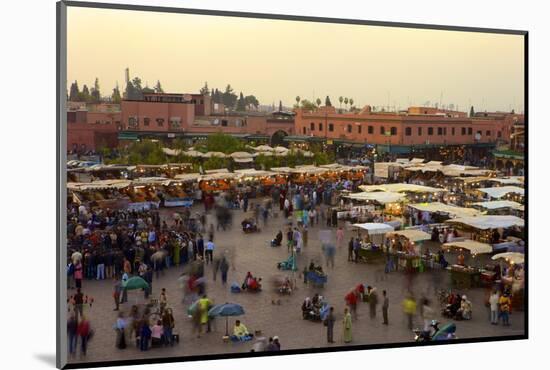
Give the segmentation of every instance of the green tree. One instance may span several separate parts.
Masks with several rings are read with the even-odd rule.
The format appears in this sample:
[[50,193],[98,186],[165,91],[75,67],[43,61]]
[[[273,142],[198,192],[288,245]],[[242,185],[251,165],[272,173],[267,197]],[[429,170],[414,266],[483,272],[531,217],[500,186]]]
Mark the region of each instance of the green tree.
[[470,108],[469,117],[474,117],[475,113],[474,111],[474,107],[472,105]]
[[95,87],[91,88],[91,94],[90,92],[92,102],[99,103],[101,99],[99,82],[97,76],[94,82],[94,86]]
[[205,95],[206,95],[210,94],[210,90],[209,90],[207,82],[206,81],[204,85],[200,90],[200,94]]
[[341,110],[341,106],[344,100],[343,96],[340,96],[339,98],[340,108]]
[[122,99],[121,100],[121,96],[118,84],[117,82],[115,89],[114,87],[111,97],[112,102],[116,104],[120,104]]
[[320,98],[318,98],[317,97],[316,102],[317,107],[319,107],[320,106],[322,102]]
[[155,94],[156,93],[164,93],[164,91],[159,80],[157,80],[157,82],[153,89],[154,89]]
[[70,87],[69,100],[72,101],[79,101],[80,93],[76,79],[71,85]]
[[327,94],[325,101],[325,106],[330,107],[332,107],[332,104],[329,96]]
[[207,159],[203,162],[203,168],[204,170],[217,169],[224,168],[228,168],[229,162],[227,159],[223,158],[216,157],[212,157]]
[[299,107],[300,102],[301,98],[300,96],[296,96],[295,101],[296,99],[296,107]]
[[91,101],[91,97],[90,92],[87,86],[88,85],[83,85],[82,91],[80,92],[79,97],[79,101],[85,102],[89,102]]
[[283,107],[281,99],[279,102],[279,112],[282,112],[283,111]]
[[240,92],[239,98],[237,102],[236,110],[239,111],[243,112],[246,111],[246,102],[245,100],[242,92]]
[[347,107],[349,100],[346,96],[344,99],[344,103],[346,107],[347,110]]
[[259,106],[259,102],[257,98],[253,95],[249,95],[244,98],[246,106],[253,106],[257,109]]
[[354,98],[350,98],[349,100],[350,108],[353,107],[354,100],[352,99]]
[[225,91],[222,96],[222,100],[224,105],[230,109],[234,108],[237,101],[237,95],[235,94],[233,89],[229,83],[226,87]]
[[242,141],[230,135],[229,135],[220,132],[209,135],[206,141],[205,146],[206,151],[215,151],[222,152],[227,154],[238,151],[244,151],[245,147]]
[[316,107],[315,103],[308,101],[310,100],[304,99],[302,100],[301,101],[301,105],[302,109],[310,111],[312,111],[316,109]]

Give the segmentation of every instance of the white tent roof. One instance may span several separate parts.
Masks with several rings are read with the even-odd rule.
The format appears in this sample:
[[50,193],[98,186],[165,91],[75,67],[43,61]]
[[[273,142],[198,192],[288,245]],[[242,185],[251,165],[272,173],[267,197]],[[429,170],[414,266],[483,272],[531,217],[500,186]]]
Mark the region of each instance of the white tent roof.
[[183,174],[179,174],[175,176],[175,180],[186,182],[196,181],[202,176],[198,173],[187,173]]
[[459,241],[451,242],[443,244],[442,248],[460,248],[469,250],[471,254],[478,254],[491,253],[493,249],[491,245],[471,240],[465,240],[463,241]]
[[261,177],[270,176],[274,175],[274,173],[269,171],[265,171],[253,169],[243,169],[241,170],[235,170],[235,173],[241,177]]
[[365,223],[361,224],[353,224],[354,227],[360,228],[367,231],[370,235],[375,234],[384,234],[388,232],[392,231],[395,229],[393,227],[387,224],[381,223]]
[[424,159],[418,158],[413,158],[408,162],[412,163],[416,163],[415,164],[419,163],[423,163],[424,161]]
[[284,174],[288,174],[292,173],[293,169],[294,168],[286,167],[272,167],[271,170],[275,172]]
[[483,207],[483,208],[492,210],[495,209],[509,208],[514,209],[521,209],[519,208],[523,206],[521,204],[513,201],[509,201],[506,200],[502,201],[493,201],[481,202],[473,203],[473,205]]
[[311,165],[305,165],[303,166],[297,166],[290,172],[295,173],[304,174],[302,173],[318,174],[328,172],[329,170],[325,168],[322,168]]
[[230,154],[231,157],[235,159],[252,159],[253,157],[253,155],[247,152],[239,151],[241,152],[234,152]]
[[201,181],[221,180],[226,179],[232,179],[238,177],[238,174],[234,173],[223,172],[219,172],[217,173],[207,174],[201,176],[200,181]]
[[487,194],[492,198],[500,198],[507,194],[511,193],[515,193],[519,194],[524,195],[524,189],[516,186],[501,186],[503,187],[482,188],[478,189],[479,191]]
[[447,214],[452,217],[462,217],[477,216],[481,214],[480,211],[473,208],[465,208],[443,203],[437,202],[427,203],[409,204],[408,206],[415,209],[422,211],[433,213],[442,213]]
[[204,154],[201,152],[194,150],[189,150],[182,153],[185,155],[191,157],[204,157]]
[[281,146],[277,146],[274,148],[275,152],[279,153],[284,152],[288,152],[289,150],[288,148]]
[[523,178],[524,177],[511,177],[509,178],[493,178],[489,179],[489,181],[496,182],[502,184],[514,184],[519,185],[524,183]]
[[163,152],[167,155],[172,156],[176,156],[180,154],[181,152],[181,150],[177,149],[166,148],[162,148]]
[[220,168],[218,169],[214,169],[206,170],[205,172],[206,174],[223,173],[229,173],[229,170],[226,168]]
[[392,192],[364,192],[360,193],[353,193],[346,196],[346,197],[351,199],[367,201],[371,200],[382,204],[399,202],[405,198],[404,194]]
[[425,240],[429,240],[431,239],[431,235],[423,231],[415,229],[408,229],[404,230],[400,230],[386,233],[387,236],[392,235],[397,235],[402,236],[408,239],[413,242],[423,241]]
[[226,154],[221,152],[217,152],[213,151],[214,152],[208,152],[202,156],[206,157],[205,158],[219,157],[220,158],[226,158],[227,156]]
[[268,145],[261,145],[256,147],[253,149],[259,152],[272,151],[275,149]]
[[359,186],[360,189],[366,192],[380,191],[397,192],[413,192],[428,193],[445,192],[448,190],[441,188],[437,188],[419,185],[413,184],[401,183],[396,184],[392,184],[372,185],[363,185]]
[[92,182],[84,183],[79,183],[71,182],[67,183],[67,189],[72,190],[93,190],[98,189],[96,190],[105,189],[122,189],[126,187],[130,186],[131,182],[130,180],[122,180],[116,179],[118,180],[100,180]]
[[514,226],[524,227],[524,220],[518,217],[509,215],[481,215],[483,216],[471,217],[466,217],[451,219],[444,222],[449,223],[458,223],[470,226],[481,230],[501,228],[506,228]]
[[493,256],[492,255],[492,260],[503,259],[510,263],[516,264],[520,264],[524,262],[525,258],[524,254],[523,253],[513,252],[507,252],[503,253],[500,253]]

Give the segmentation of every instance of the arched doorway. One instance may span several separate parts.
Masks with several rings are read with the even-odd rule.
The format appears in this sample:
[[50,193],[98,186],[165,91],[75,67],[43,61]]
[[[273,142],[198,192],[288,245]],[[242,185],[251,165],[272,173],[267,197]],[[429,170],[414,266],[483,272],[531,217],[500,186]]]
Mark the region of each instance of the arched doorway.
[[271,137],[270,144],[272,147],[279,146],[285,146],[288,144],[284,142],[284,138],[289,135],[284,131],[282,130],[277,130]]

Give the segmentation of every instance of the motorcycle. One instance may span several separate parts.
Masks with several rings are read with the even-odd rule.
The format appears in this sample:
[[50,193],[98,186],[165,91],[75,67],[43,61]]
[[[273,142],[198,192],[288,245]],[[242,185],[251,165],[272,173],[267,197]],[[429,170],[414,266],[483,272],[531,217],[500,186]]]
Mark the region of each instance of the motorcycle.
[[415,342],[425,342],[447,340],[452,340],[457,339],[455,332],[456,332],[456,324],[452,323],[447,324],[440,328],[439,327],[439,322],[436,320],[432,320],[430,324],[430,331],[425,331],[417,328],[413,330]]

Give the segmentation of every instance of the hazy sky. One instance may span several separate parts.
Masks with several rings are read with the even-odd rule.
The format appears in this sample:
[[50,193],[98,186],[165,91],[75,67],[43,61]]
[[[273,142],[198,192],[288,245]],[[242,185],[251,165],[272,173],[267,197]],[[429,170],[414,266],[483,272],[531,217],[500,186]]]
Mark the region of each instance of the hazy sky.
[[207,80],[209,86],[224,89],[229,82],[237,93],[253,94],[264,104],[283,102],[287,106],[294,104],[296,95],[309,99],[330,95],[333,105],[338,106],[338,96],[353,97],[356,107],[367,104],[402,107],[430,102],[454,103],[463,111],[472,105],[478,110],[523,110],[524,89],[523,36],[505,35],[320,23],[161,13],[68,7],[68,82],[78,80],[80,88],[84,84],[91,85],[98,76],[103,96],[110,94],[117,81],[124,89],[124,69],[129,66],[131,77],[138,76],[151,87],[160,79],[165,92],[197,92]]

